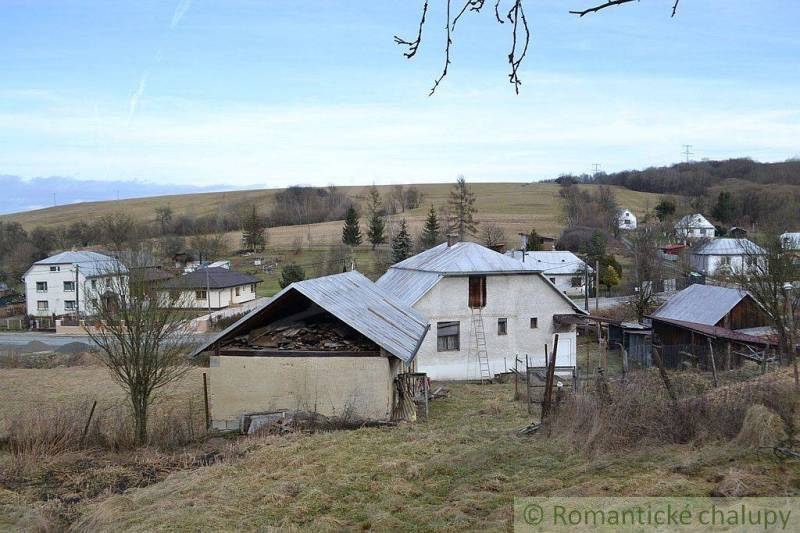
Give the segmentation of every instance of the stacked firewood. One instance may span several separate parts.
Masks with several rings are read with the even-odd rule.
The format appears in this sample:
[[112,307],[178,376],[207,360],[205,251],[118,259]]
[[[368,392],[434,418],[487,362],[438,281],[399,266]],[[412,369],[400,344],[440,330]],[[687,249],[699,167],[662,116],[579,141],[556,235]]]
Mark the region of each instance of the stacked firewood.
[[251,330],[249,334],[234,338],[229,346],[256,349],[302,350],[321,351],[373,351],[377,349],[373,343],[363,336],[341,323],[322,321],[308,322],[300,321],[289,324],[271,325]]

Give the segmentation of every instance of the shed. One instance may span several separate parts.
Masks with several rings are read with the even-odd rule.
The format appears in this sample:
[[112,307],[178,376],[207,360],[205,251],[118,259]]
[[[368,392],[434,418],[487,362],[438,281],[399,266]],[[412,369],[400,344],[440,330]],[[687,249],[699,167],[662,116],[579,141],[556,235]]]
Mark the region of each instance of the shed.
[[381,289],[361,274],[354,271],[294,283],[254,310],[198,349],[194,354],[214,350],[209,360],[210,396],[212,426],[219,429],[238,429],[243,416],[275,411],[312,412],[327,416],[348,416],[366,420],[388,420],[394,406],[394,379],[411,365],[428,330],[428,323],[420,314]]

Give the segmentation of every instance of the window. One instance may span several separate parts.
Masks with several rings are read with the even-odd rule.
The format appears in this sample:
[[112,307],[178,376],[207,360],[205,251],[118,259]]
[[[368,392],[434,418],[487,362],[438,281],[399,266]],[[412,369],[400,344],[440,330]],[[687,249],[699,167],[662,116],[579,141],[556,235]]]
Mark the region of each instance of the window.
[[91,287],[92,289],[96,289],[97,287],[97,280],[93,279],[91,281]]
[[64,281],[63,284],[63,290],[66,292],[74,292],[75,290],[75,282],[73,281]]
[[37,310],[40,311],[47,311],[49,306],[48,305],[48,301],[37,301]]
[[74,300],[65,300],[64,303],[65,310],[75,310],[76,308],[76,301]]
[[459,331],[460,324],[457,320],[452,322],[441,322],[437,323],[437,351],[441,352],[446,351],[456,351],[460,350]]
[[700,229],[700,235],[702,236],[706,236],[707,234],[707,230],[705,229]]
[[40,293],[47,292],[47,282],[36,282],[36,291]]
[[256,292],[256,284],[251,284],[250,287],[251,292],[254,293]]
[[481,308],[486,306],[486,276],[469,276],[469,308]]
[[497,332],[498,336],[502,336],[507,335],[507,318],[499,318],[498,321],[498,330]]
[[50,272],[59,272],[60,270],[60,266],[52,266],[49,268]]
[[535,329],[538,328],[538,317],[531,317],[530,320],[530,327],[531,329]]
[[204,300],[207,299],[207,291],[205,290],[197,290],[195,293],[196,299],[200,300]]
[[235,294],[237,297],[240,296],[240,287],[236,287],[235,290]]

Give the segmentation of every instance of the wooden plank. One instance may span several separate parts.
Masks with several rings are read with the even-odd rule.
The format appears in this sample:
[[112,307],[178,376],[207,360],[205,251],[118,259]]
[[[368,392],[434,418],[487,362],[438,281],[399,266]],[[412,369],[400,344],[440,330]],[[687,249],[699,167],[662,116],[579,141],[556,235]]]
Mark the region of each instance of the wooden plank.
[[381,357],[380,351],[321,351],[299,350],[261,349],[230,348],[220,350],[220,356],[241,356],[264,357]]

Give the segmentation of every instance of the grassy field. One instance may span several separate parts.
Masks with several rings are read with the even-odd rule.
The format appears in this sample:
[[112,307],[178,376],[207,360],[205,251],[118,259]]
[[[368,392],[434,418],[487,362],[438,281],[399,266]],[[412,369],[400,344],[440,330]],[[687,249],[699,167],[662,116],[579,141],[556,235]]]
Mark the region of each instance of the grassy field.
[[[0,449],[0,529],[61,530],[71,525],[77,531],[230,530],[261,530],[272,527],[301,530],[386,529],[419,531],[476,529],[507,530],[511,519],[511,505],[515,496],[546,495],[704,495],[725,493],[729,486],[746,495],[786,495],[800,492],[800,471],[796,464],[776,461],[772,455],[728,442],[640,447],[622,452],[585,452],[573,437],[519,436],[516,430],[532,421],[523,404],[513,400],[513,384],[449,384],[451,397],[433,402],[428,421],[391,427],[317,433],[294,433],[223,440],[215,438],[170,453],[151,449],[117,452],[92,449],[42,459],[23,476],[14,474],[9,454]],[[62,402],[81,394],[99,400],[103,405],[120,400],[119,391],[99,367],[4,372],[0,390],[0,417],[12,416],[9,400]],[[161,400],[166,404],[185,402],[198,394],[199,369]],[[220,462],[207,466],[196,458],[216,454]]]
[[[29,230],[38,225],[49,226],[72,223],[77,220],[87,221],[118,211],[122,211],[141,220],[155,220],[154,208],[161,206],[170,206],[175,214],[210,215],[246,203],[254,203],[266,211],[273,205],[276,189],[255,190],[168,196],[114,201],[72,204],[1,216],[0,220],[17,221]],[[535,227],[541,234],[556,235],[560,229],[558,191],[559,185],[551,183],[475,183],[470,186],[477,197],[478,220],[485,223],[495,222],[503,226],[509,235]],[[430,204],[438,206],[446,203],[452,183],[415,185],[424,195],[422,206],[405,214],[414,229],[420,225]],[[658,195],[614,187],[619,205],[632,210],[638,216],[653,208],[658,201]],[[340,223],[312,224],[312,238],[315,243],[339,241],[340,235]],[[301,228],[286,230],[277,227],[270,232],[273,242],[290,245],[297,231],[307,231]],[[359,201],[365,200],[367,187],[341,187],[349,196]],[[391,186],[378,186],[382,193],[387,193]]]

